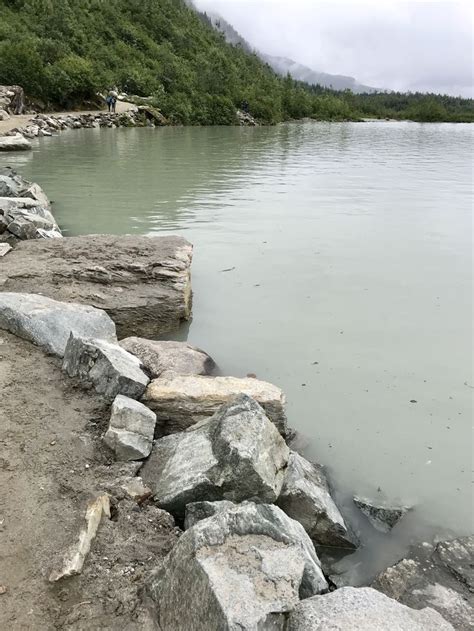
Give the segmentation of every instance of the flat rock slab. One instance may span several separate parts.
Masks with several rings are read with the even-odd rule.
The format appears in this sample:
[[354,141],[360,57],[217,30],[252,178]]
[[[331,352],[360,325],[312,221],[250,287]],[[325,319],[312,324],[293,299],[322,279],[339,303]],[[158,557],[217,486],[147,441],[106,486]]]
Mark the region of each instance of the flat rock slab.
[[325,595],[312,597],[299,603],[289,615],[288,631],[443,631],[454,631],[454,627],[443,619],[441,615],[432,609],[427,608],[420,611],[413,610],[370,588],[360,588],[344,587],[336,591]]
[[210,375],[216,366],[212,358],[202,350],[185,342],[169,341],[155,341],[137,337],[130,337],[120,341],[120,345],[126,350],[139,358],[148,374],[153,379],[158,377],[164,372],[170,370],[179,374],[200,375]]
[[15,151],[31,150],[32,148],[31,142],[19,133],[13,136],[0,136],[0,152]]
[[357,539],[347,527],[339,510],[331,496],[327,480],[322,467],[314,465],[295,452],[291,451],[280,495],[277,501],[278,505],[291,517],[300,522],[316,545],[355,549],[358,543]]
[[233,401],[225,405],[211,418],[191,427],[187,431],[164,437],[155,443],[152,454],[142,469],[141,474],[145,482],[153,491],[156,504],[178,517],[183,517],[187,503],[208,500],[217,500],[274,502],[279,495],[288,458],[289,450],[285,442],[260,405],[245,395],[240,395]]
[[474,535],[438,543],[434,546],[427,543],[412,548],[408,557],[380,573],[372,585],[387,595],[415,609],[430,607],[436,610],[459,631],[469,631],[473,628],[474,612]]
[[194,631],[227,630],[254,631],[267,629],[277,631],[285,629],[286,613],[296,605],[301,597],[307,597],[325,590],[327,586],[312,544],[301,525],[289,518],[276,506],[246,502],[223,511],[201,521],[185,532],[158,570],[150,583],[149,593],[156,606],[156,619],[162,631]]
[[48,352],[63,357],[70,334],[99,338],[112,342],[116,341],[115,326],[105,311],[81,304],[65,303],[54,300],[41,295],[0,292],[0,328],[32,342],[40,346]]
[[133,399],[139,399],[143,393],[149,381],[148,377],[142,372],[140,361],[134,356],[128,353],[118,345],[103,340],[83,338],[71,335],[67,343],[63,361],[63,369],[70,377],[78,377],[83,383],[85,387],[92,387],[108,401],[112,401],[120,394]]
[[218,377],[187,375],[166,374],[150,383],[143,398],[144,403],[157,414],[157,437],[182,431],[196,423],[211,416],[224,404],[232,400],[239,394],[245,394],[257,401],[264,409],[268,417],[275,425],[282,435],[286,435],[285,397],[281,389],[272,384],[252,378]]
[[104,437],[104,441],[115,453],[118,460],[138,460],[147,457],[151,451],[156,421],[156,415],[143,404],[122,395],[118,395],[112,405],[109,427]]
[[58,300],[91,305],[105,310],[114,321],[120,338],[135,335],[150,337],[178,328],[181,321],[188,319],[191,313],[191,293],[190,270],[192,255],[192,246],[182,237],[154,237],[132,236],[89,235],[62,239],[38,240],[21,242],[5,259],[0,269],[0,291],[31,292],[40,293]]

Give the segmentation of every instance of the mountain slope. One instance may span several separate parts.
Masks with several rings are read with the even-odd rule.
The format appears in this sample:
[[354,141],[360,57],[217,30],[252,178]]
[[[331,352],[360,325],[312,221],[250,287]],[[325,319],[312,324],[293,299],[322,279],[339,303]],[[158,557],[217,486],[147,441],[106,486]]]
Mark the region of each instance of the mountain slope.
[[349,89],[355,93],[373,93],[377,89],[360,84],[352,77],[341,75],[335,75],[317,71],[285,57],[278,57],[269,55],[262,53],[257,54],[278,74],[284,76],[289,73],[294,79],[313,85],[319,85],[336,90],[342,90]]
[[295,61],[284,57],[273,56],[252,48],[252,46],[236,31],[234,27],[221,16],[211,12],[206,12],[204,15],[208,18],[210,23],[219,31],[222,32],[227,42],[234,45],[238,45],[248,52],[254,52],[278,74],[282,76],[291,75],[293,79],[312,85],[318,85],[336,90],[342,90],[349,89],[356,93],[371,93],[377,90],[371,87],[360,84],[352,77],[341,75],[335,75],[314,70]]
[[209,17],[198,13],[183,0],[0,0],[0,84],[18,84],[23,86],[28,96],[47,108],[71,108],[97,101],[97,94],[114,86],[129,93],[149,97],[171,122],[185,124],[237,124],[236,109],[246,100],[250,111],[260,122],[269,123],[309,117],[321,120],[357,120],[365,116],[437,121],[442,120],[461,121],[474,119],[473,101],[432,95],[372,94],[355,94],[351,92],[338,92],[279,76],[264,62],[241,42],[237,33],[232,34],[235,44],[226,43],[224,35],[213,27]]

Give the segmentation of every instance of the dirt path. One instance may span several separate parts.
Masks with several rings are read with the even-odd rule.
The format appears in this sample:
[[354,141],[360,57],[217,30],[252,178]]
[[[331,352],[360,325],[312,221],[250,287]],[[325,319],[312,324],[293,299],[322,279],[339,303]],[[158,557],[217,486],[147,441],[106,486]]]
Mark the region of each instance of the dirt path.
[[[106,424],[109,408],[96,393],[85,391],[61,372],[59,359],[44,355],[41,349],[0,330],[0,585],[7,587],[0,595],[0,629],[28,630],[73,629],[78,631],[104,629],[124,630],[153,629],[152,621],[137,596],[137,591],[157,562],[174,544],[178,533],[167,514],[150,505],[140,506],[126,498],[120,487],[119,476],[130,472],[130,466],[112,464],[110,453],[102,444],[100,436]],[[51,584],[46,580],[52,569],[57,568],[66,548],[76,540],[87,502],[105,490],[112,495],[113,519],[102,524],[81,576]]]
[[[34,116],[32,115],[16,115],[18,116],[13,116],[8,120],[4,121],[0,121],[0,136],[17,127],[22,127],[27,125],[31,121]],[[51,113],[52,115],[62,117],[62,116],[82,114],[98,114],[107,110],[89,110],[87,111],[52,112]],[[136,109],[136,106],[130,103],[119,101],[117,101],[116,112],[121,113]]]

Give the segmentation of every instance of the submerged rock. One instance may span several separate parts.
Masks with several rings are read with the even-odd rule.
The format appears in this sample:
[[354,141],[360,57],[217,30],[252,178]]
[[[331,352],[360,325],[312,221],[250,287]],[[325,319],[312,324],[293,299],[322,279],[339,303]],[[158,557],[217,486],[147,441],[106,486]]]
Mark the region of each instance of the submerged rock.
[[185,240],[179,237],[159,237],[88,235],[84,236],[21,242],[2,264],[0,271],[0,291],[35,292],[60,300],[91,305],[105,310],[115,322],[120,337],[139,334],[150,337],[177,328],[181,321],[190,318],[191,306],[190,268],[192,256],[192,246]]
[[289,451],[283,439],[259,405],[248,396],[242,395],[221,408],[213,417],[181,433],[171,435],[156,441],[151,455],[141,471],[145,483],[152,488],[157,505],[183,518],[186,504],[197,501],[225,499],[238,502],[248,499],[264,502],[275,502],[280,492]]
[[103,340],[78,337],[71,334],[64,353],[63,370],[70,376],[80,378],[86,387],[91,386],[107,400],[112,401],[120,394],[133,399],[137,399],[141,397],[149,381],[148,377],[142,372],[140,361],[135,357],[117,345]]
[[22,134],[18,133],[11,136],[0,136],[0,152],[14,151],[18,151],[31,150],[32,148],[31,142],[25,138]]
[[288,631],[431,631],[435,629],[439,631],[454,631],[453,627],[447,622],[435,610],[427,608],[420,611],[416,611],[397,602],[370,588],[360,588],[344,587],[329,594],[309,598],[299,603],[289,615]]
[[104,437],[104,441],[115,453],[118,460],[137,460],[147,457],[151,451],[156,420],[156,415],[143,404],[122,395],[118,395],[112,405],[109,427]]
[[373,526],[378,530],[385,533],[389,532],[411,508],[406,506],[395,507],[382,504],[378,504],[368,499],[357,497],[354,497],[354,502],[361,511],[368,519]]
[[[63,357],[70,334],[95,337],[112,342],[116,341],[115,325],[104,311],[88,306],[78,304],[61,302],[36,294],[24,294],[4,292],[0,292],[0,328],[32,342],[43,348],[48,352]],[[13,255],[12,251],[7,258]]]
[[254,378],[212,377],[189,375],[167,374],[151,382],[142,400],[157,414],[157,435],[164,435],[181,431],[204,419],[213,415],[223,404],[232,400],[238,395],[242,393],[256,400],[264,409],[267,416],[284,436],[286,431],[285,398],[281,389],[274,385]]
[[130,337],[120,341],[120,345],[126,350],[139,358],[148,374],[153,379],[158,377],[164,372],[170,370],[177,373],[192,375],[209,375],[215,367],[215,363],[209,355],[200,349],[184,342],[168,341],[156,341],[135,337]]
[[409,556],[379,574],[372,586],[389,596],[415,609],[431,607],[437,611],[459,631],[471,631],[474,618],[474,535],[437,543],[436,545],[424,544],[411,549]]
[[156,606],[156,619],[162,631],[208,631],[212,629],[254,631],[266,629],[283,630],[286,623],[284,614],[292,609],[300,599],[328,589],[313,546],[301,525],[288,517],[276,506],[255,504],[246,502],[201,521],[185,532],[153,577],[148,591]]
[[314,465],[295,452],[291,452],[281,492],[277,502],[287,515],[300,522],[316,545],[330,546],[354,549],[358,543],[357,538],[348,529],[340,512],[331,496],[325,475],[322,467]]

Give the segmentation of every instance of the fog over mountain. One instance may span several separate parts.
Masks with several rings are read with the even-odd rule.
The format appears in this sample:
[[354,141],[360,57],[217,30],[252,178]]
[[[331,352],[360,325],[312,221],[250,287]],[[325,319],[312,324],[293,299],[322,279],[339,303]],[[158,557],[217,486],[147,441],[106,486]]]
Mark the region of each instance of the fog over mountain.
[[472,27],[474,15],[473,3],[468,0],[422,1],[376,0],[320,2],[316,0],[193,0],[198,9],[219,14],[235,28],[251,46],[268,55],[272,67],[271,57],[298,63],[311,72],[346,76],[350,81],[353,76],[359,84],[392,90],[433,92],[474,97],[473,76],[473,42]]

